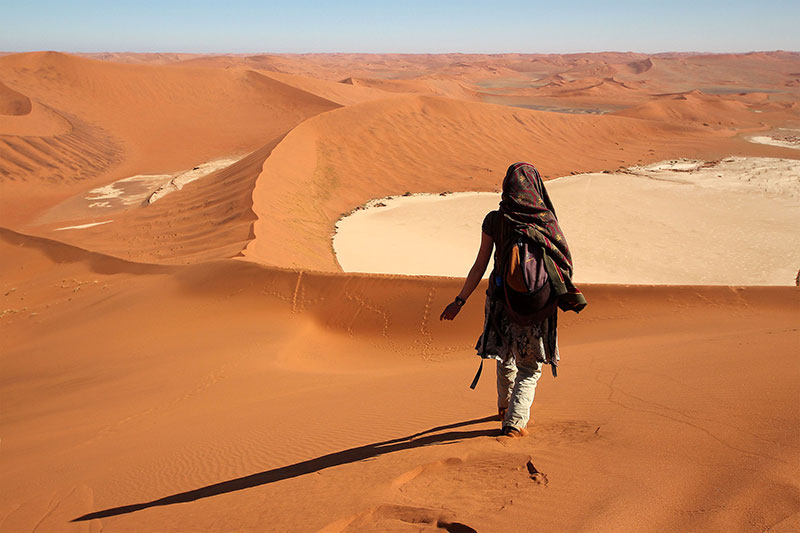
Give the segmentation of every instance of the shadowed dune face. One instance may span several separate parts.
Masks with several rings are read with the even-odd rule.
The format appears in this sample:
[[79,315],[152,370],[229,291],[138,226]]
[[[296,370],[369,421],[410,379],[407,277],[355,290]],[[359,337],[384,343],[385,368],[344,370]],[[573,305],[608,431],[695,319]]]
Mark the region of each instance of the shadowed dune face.
[[[83,194],[50,211],[46,217],[56,220],[93,215],[95,211],[110,223],[109,227],[96,226],[78,230],[59,232],[57,239],[90,249],[97,250],[128,260],[147,263],[176,264],[193,263],[238,256],[253,237],[252,226],[256,218],[252,208],[252,192],[264,162],[283,137],[279,137],[235,163],[189,184],[151,205],[139,205],[127,210],[112,210],[106,214],[101,208],[85,208],[86,202]],[[49,222],[48,227],[63,226],[63,222]]]
[[11,89],[0,81],[0,114],[5,115],[17,116],[29,114],[32,108],[30,99],[24,95]]
[[33,196],[63,199],[79,191],[137,174],[187,169],[214,158],[249,153],[290,129],[309,116],[338,107],[335,103],[245,69],[222,70],[114,64],[55,53],[13,54],[0,58],[0,71],[5,84],[41,104],[69,124],[69,132],[58,135],[42,134],[36,131],[9,136],[0,131],[0,182],[13,193],[3,195],[2,203],[8,206],[9,196]]
[[39,124],[58,121],[68,125],[68,131],[61,134],[51,135],[39,135],[35,130],[33,135],[0,136],[0,181],[12,187],[29,189],[38,185],[55,189],[60,187],[79,186],[91,183],[121,163],[123,150],[118,139],[111,137],[107,131],[88,122],[62,112],[51,112],[42,114]]

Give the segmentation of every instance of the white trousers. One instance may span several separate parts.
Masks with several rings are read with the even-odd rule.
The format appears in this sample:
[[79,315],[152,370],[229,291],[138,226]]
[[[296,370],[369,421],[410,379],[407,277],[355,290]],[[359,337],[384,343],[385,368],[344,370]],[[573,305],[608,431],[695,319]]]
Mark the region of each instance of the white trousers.
[[516,357],[508,357],[505,361],[497,360],[497,382],[498,408],[507,410],[503,423],[503,427],[512,427],[518,429],[525,428],[529,422],[531,406],[535,395],[536,386],[541,374],[541,364],[532,357],[522,358],[515,362]]

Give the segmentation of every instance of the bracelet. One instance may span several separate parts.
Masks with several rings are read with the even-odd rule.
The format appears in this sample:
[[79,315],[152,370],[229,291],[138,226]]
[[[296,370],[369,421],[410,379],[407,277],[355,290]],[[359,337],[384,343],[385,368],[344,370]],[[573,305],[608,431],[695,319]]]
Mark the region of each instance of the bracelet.
[[458,296],[455,297],[455,302],[459,307],[463,306],[466,302],[467,301],[463,299]]

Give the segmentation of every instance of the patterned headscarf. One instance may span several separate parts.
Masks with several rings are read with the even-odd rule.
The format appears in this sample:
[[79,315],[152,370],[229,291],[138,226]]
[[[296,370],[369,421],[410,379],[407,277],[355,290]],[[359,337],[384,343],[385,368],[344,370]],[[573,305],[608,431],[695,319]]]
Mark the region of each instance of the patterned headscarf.
[[540,243],[562,273],[568,277],[572,277],[573,263],[567,242],[558,222],[555,210],[539,173],[533,165],[522,161],[511,165],[508,169],[502,185],[502,200],[500,204],[500,212],[514,234],[526,235],[535,242]]

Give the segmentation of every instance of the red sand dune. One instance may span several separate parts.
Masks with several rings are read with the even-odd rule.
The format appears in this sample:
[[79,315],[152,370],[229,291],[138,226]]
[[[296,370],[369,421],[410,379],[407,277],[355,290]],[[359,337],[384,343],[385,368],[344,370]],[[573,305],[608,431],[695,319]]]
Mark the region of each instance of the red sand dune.
[[602,78],[590,77],[569,81],[559,75],[561,77],[554,79],[536,90],[527,92],[532,96],[555,97],[586,102],[593,101],[598,101],[618,103],[620,102],[630,104],[648,97],[647,93],[640,91],[636,84],[641,82],[630,81],[626,82],[621,82],[612,77]]
[[[647,102],[615,113],[619,115],[658,121],[728,128],[735,128],[739,130],[763,126],[766,118],[763,113],[773,113],[786,118],[791,117],[800,120],[800,115],[787,104],[759,102],[747,102],[744,98],[733,96],[712,96],[696,90],[684,93],[660,95]],[[753,112],[758,109],[759,115]]]
[[9,187],[15,192],[3,195],[2,204],[6,206],[12,196],[28,196],[35,191],[37,196],[57,198],[135,174],[186,169],[215,157],[247,154],[313,115],[339,105],[249,70],[196,69],[156,65],[126,65],[92,60],[56,53],[11,54],[0,58],[0,71],[6,84],[37,102],[44,104],[71,125],[70,133],[55,137],[27,136],[0,137],[0,162],[4,187]]
[[341,83],[360,87],[368,87],[389,93],[404,93],[425,95],[442,96],[461,100],[480,101],[481,94],[478,90],[450,77],[439,76],[437,77],[425,77],[412,80],[389,80],[374,78],[357,78],[349,77],[341,81]]
[[458,288],[459,280],[398,278],[270,270],[242,262],[220,262],[188,267],[159,267],[127,262],[4,231],[2,238],[4,288],[13,286],[5,305],[28,308],[2,320],[4,393],[3,484],[16,487],[2,506],[3,530],[104,528],[117,531],[234,529],[257,530],[383,530],[404,524],[461,524],[479,531],[494,530],[509,521],[535,525],[535,529],[637,528],[645,521],[655,529],[761,529],[780,524],[790,529],[800,500],[796,477],[798,453],[796,396],[800,382],[796,359],[798,292],[792,288],[585,287],[592,305],[580,317],[564,316],[560,378],[542,378],[530,438],[504,444],[494,439],[491,371],[474,393],[466,387],[477,364],[470,348],[480,324],[480,304],[472,301],[455,323],[440,323],[435,316]]
[[[734,154],[799,158],[798,150],[749,143],[744,134],[797,125],[799,54],[778,52],[740,55],[645,54],[497,55],[309,55],[201,56],[182,54],[100,54],[94,59],[52,52],[0,55],[0,419],[0,531],[265,531],[508,530],[513,523],[540,530],[795,530],[800,528],[798,315],[800,293],[793,287],[669,287],[588,285],[589,307],[579,316],[562,316],[560,378],[542,378],[529,439],[497,440],[491,368],[475,392],[467,388],[477,363],[472,348],[482,320],[480,288],[454,323],[439,322],[437,315],[458,289],[462,280],[342,274],[331,250],[330,236],[338,216],[375,197],[412,192],[496,189],[509,162],[530,159],[549,177],[684,157],[712,159]],[[59,232],[56,227],[105,221],[101,211],[75,207],[89,190],[134,175],[182,171],[220,156],[245,158],[151,204],[112,211],[113,223]],[[519,105],[618,108],[618,116],[553,113],[485,103],[507,97]],[[547,80],[580,94],[536,95]]]
[[259,218],[254,227],[255,236],[244,255],[270,265],[328,270],[337,269],[330,243],[333,225],[341,215],[373,198],[419,191],[436,192],[447,190],[496,190],[508,160],[534,160],[551,177],[590,170],[613,169],[628,164],[684,156],[718,158],[736,151],[743,142],[721,136],[708,128],[700,129],[618,117],[558,114],[427,97],[409,96],[354,105],[318,116],[301,124],[282,140],[264,166],[254,192],[254,209]]
[[[347,105],[345,109],[306,122],[282,140],[263,171],[268,194],[256,192],[256,212],[275,212],[255,226],[259,239],[247,251],[269,264],[337,269],[329,244],[333,221],[370,198],[409,191],[492,190],[501,178],[495,174],[510,160],[532,158],[551,176],[581,171],[599,170],[679,156],[716,157],[747,151],[755,155],[788,152],[725,138],[739,122],[751,129],[761,127],[755,118],[777,124],[786,117],[785,104],[765,102],[758,109],[776,109],[774,116],[754,113],[745,107],[757,105],[719,96],[689,94],[695,101],[665,109],[664,96],[622,113],[652,121],[545,113],[510,107],[463,102],[480,95],[448,77],[427,75],[417,80],[377,82],[374,88],[275,72],[247,70],[244,66],[262,57],[210,57],[210,64],[222,62],[226,68],[116,64],[51,53],[10,55],[0,59],[9,74],[3,78],[27,94],[58,124],[72,129],[58,136],[3,136],[4,202],[16,202],[15,209],[5,209],[6,224],[35,223],[43,209],[98,185],[135,174],[183,170],[214,157],[247,153],[282,135],[309,116]],[[250,231],[239,230],[229,235],[227,221],[211,233],[190,229],[195,221],[183,214],[190,205],[229,196],[229,180],[208,180],[209,185],[192,184],[182,199],[169,199],[159,207],[127,212],[112,226],[58,236],[77,244],[128,258],[173,263],[233,254],[236,247],[244,248]],[[587,80],[571,82],[595,92],[594,101],[614,101],[619,91],[638,101],[649,97],[629,82]],[[320,211],[302,200],[316,172],[335,176],[336,184],[322,186],[329,197],[314,201]],[[249,194],[256,182],[249,174],[228,219],[250,220]],[[58,209],[59,218],[46,228],[97,220],[95,214]],[[442,92],[461,100],[408,98],[382,89],[402,87],[420,94]],[[270,178],[274,167],[296,179]],[[288,241],[279,254],[270,249],[278,239]],[[743,112],[734,117],[728,111],[732,106]],[[184,230],[195,244],[186,247]],[[563,68],[574,70],[574,57]],[[285,229],[291,228],[291,237],[283,239]],[[263,241],[266,252],[255,252]],[[28,198],[20,210],[18,198]],[[293,217],[303,211],[303,223]]]
[[388,96],[385,91],[365,86],[359,86],[305,76],[275,72],[258,71],[266,76],[341,105],[349,105],[360,102],[384,98]]
[[[171,264],[182,264],[234,257],[238,255],[253,237],[252,223],[257,219],[252,209],[252,192],[264,161],[283,137],[279,137],[236,163],[184,187],[180,194],[172,194],[151,205],[137,209],[111,213],[102,218],[114,220],[112,225],[90,227],[79,231],[52,233],[64,242],[73,242],[90,249],[99,250],[131,261]],[[49,223],[49,227],[64,226],[63,222]]]

